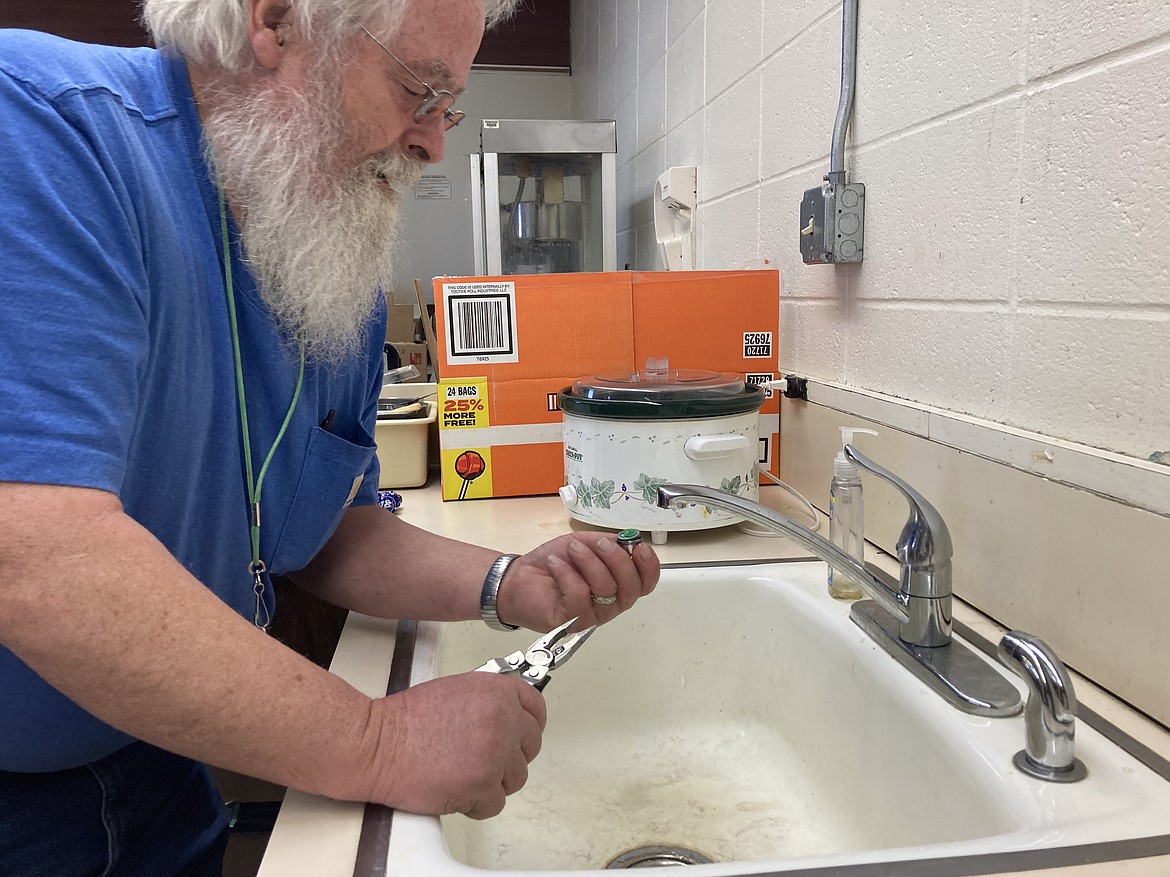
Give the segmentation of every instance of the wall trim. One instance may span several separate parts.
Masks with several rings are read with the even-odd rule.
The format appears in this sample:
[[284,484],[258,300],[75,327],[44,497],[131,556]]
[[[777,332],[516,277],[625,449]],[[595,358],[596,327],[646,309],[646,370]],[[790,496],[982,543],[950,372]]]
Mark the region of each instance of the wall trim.
[[1146,461],[881,394],[839,384],[808,379],[807,385],[808,401],[886,425],[1011,467],[1058,483],[1092,492],[1097,495],[1170,518],[1170,466]]

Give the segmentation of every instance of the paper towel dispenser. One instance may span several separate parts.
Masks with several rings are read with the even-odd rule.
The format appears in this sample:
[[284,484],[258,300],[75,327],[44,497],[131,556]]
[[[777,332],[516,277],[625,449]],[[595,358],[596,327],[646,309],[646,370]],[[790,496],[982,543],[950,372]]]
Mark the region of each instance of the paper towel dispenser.
[[667,270],[694,270],[697,259],[697,227],[696,223],[697,203],[697,169],[693,166],[679,166],[670,168],[656,180],[653,203],[655,234],[663,267]]

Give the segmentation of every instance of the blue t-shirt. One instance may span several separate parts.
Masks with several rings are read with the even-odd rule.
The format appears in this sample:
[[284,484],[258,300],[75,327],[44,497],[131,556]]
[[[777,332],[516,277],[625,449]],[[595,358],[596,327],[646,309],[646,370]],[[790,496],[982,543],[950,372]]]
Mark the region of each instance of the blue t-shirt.
[[[117,494],[127,514],[149,530],[191,574],[249,620],[255,610],[241,431],[226,298],[218,194],[204,160],[202,132],[184,62],[171,52],[89,46],[26,31],[0,30],[0,419],[0,481],[91,487]],[[270,573],[287,573],[304,567],[333,533],[347,505],[376,503],[378,469],[373,437],[385,325],[384,302],[369,328],[368,357],[345,368],[306,368],[299,404],[262,484],[261,556]],[[93,717],[51,687],[10,652],[0,647],[0,770],[51,771],[92,761],[125,745],[131,739]],[[234,224],[231,251],[252,454],[256,473],[276,436],[295,390],[297,351],[276,328],[247,271]],[[84,562],[45,557],[61,589],[84,589],[88,581]],[[331,430],[320,427],[332,410]]]

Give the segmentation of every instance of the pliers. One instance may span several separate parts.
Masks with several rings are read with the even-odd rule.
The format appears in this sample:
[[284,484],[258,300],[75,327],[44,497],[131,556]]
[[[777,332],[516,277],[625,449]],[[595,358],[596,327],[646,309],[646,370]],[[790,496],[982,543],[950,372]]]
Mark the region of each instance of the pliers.
[[563,665],[596,629],[596,624],[570,636],[568,631],[578,619],[575,617],[540,637],[525,651],[516,651],[504,657],[494,658],[477,668],[475,672],[487,672],[517,676],[541,692],[551,679],[549,673]]

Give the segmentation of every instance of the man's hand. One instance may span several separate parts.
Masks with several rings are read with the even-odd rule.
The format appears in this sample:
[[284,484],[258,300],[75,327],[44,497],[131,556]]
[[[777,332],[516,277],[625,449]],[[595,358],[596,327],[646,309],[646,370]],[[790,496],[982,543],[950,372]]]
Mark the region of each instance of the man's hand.
[[[503,578],[498,595],[499,614],[502,621],[543,632],[575,616],[580,618],[577,628],[610,621],[654,589],[660,577],[660,562],[652,548],[644,543],[636,546],[632,557],[617,545],[613,533],[581,532],[557,537],[515,560]],[[616,597],[615,603],[599,604],[591,597]]]
[[430,680],[373,703],[370,732],[378,736],[369,798],[400,809],[425,814],[462,813],[479,820],[502,812],[506,796],[519,790],[528,779],[528,765],[539,753],[546,716],[544,697],[534,688],[518,678],[472,672]]

